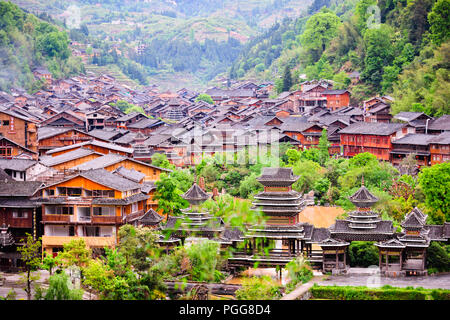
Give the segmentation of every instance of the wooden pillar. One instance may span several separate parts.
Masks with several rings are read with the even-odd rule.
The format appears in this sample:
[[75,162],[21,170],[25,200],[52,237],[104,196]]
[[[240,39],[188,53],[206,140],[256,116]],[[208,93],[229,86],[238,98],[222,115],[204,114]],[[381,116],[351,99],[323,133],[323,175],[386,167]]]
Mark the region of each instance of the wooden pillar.
[[425,266],[426,254],[426,249],[423,249],[422,256],[422,270],[425,270]]
[[338,269],[339,267],[339,262],[338,253],[338,249],[336,249],[336,264],[335,268]]
[[382,265],[382,254],[380,249],[379,256],[379,267],[381,271]]
[[386,260],[385,264],[386,266],[386,271],[388,271],[389,267],[389,258],[388,251],[386,251],[386,256],[385,254]]
[[344,249],[344,268],[346,268],[346,249]]
[[293,251],[294,249],[295,251],[295,240],[291,240],[291,239],[289,240],[290,246],[289,254],[292,255]]
[[33,239],[35,242],[36,238],[37,227],[36,224],[36,208],[33,208]]
[[403,260],[403,256],[402,258],[403,254],[403,250],[401,250],[400,253],[399,261],[400,263],[400,270],[402,270]]

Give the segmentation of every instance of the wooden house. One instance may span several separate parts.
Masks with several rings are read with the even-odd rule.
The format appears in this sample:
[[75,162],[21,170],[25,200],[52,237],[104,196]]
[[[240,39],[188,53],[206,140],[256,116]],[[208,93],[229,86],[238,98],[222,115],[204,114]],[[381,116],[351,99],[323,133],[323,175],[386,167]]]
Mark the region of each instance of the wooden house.
[[0,270],[8,272],[18,272],[24,265],[20,253],[16,250],[26,238],[26,233],[39,237],[42,232],[38,223],[41,214],[40,205],[32,199],[39,195],[39,189],[43,186],[43,182],[31,181],[17,181],[9,178],[1,177],[0,182]]
[[68,127],[75,128],[85,130],[86,126],[86,119],[81,115],[69,110],[65,110],[56,114],[41,122],[40,126],[45,126]]
[[436,136],[429,140],[430,146],[430,157],[431,165],[450,161],[450,131],[446,131]]
[[116,144],[103,142],[98,140],[91,140],[84,142],[75,144],[50,150],[45,154],[53,156],[57,156],[65,153],[82,147],[86,149],[90,149],[96,152],[103,154],[107,154],[112,153],[129,156],[132,156],[133,152],[133,148],[128,148],[122,147]]
[[149,196],[141,192],[143,185],[103,169],[82,172],[55,183],[45,186],[42,190],[42,221],[44,228],[44,234],[42,238],[42,250],[55,255],[62,249],[63,245],[74,239],[84,239],[89,248],[101,250],[105,247],[114,247],[117,243],[117,233],[126,216],[132,214],[144,214]]
[[341,145],[343,148],[344,157],[351,157],[360,153],[369,152],[375,155],[380,160],[389,161],[392,148],[392,142],[403,137],[404,136],[409,133],[414,133],[414,128],[409,127],[405,124],[391,123],[378,123],[356,122],[340,131]]
[[411,154],[414,156],[417,161],[418,166],[426,166],[430,165],[430,141],[434,136],[430,135],[420,134],[409,134],[405,136],[392,142],[391,159],[390,158],[391,163],[395,165],[399,165],[404,158]]
[[48,151],[53,149],[71,145],[81,143],[92,140],[94,138],[104,142],[108,142],[107,141],[91,135],[90,134],[78,129],[61,127],[46,126],[38,128],[38,132],[39,154],[42,155]]
[[350,103],[350,92],[347,90],[326,90],[322,92],[322,95],[326,97],[326,104],[327,108],[333,111],[343,107],[348,107]]
[[[0,110],[0,135],[7,139],[7,140],[3,140],[3,144],[7,144],[14,143],[21,148],[24,148],[24,150],[30,150],[33,154],[33,158],[37,159],[38,152],[37,131],[37,121],[29,119],[18,114],[10,111]],[[7,146],[5,145],[3,149],[8,153],[7,149],[14,148],[13,146]]]

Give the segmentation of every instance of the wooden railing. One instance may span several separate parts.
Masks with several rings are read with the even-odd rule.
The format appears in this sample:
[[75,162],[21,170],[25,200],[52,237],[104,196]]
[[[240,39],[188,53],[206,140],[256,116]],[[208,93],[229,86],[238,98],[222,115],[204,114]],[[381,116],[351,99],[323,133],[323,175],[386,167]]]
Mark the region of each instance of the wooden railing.
[[71,222],[70,215],[51,214],[45,214],[42,216],[42,220],[45,222]]
[[115,216],[97,215],[92,215],[91,217],[91,221],[93,224],[98,223],[103,223],[118,224],[122,222],[122,217],[120,216]]

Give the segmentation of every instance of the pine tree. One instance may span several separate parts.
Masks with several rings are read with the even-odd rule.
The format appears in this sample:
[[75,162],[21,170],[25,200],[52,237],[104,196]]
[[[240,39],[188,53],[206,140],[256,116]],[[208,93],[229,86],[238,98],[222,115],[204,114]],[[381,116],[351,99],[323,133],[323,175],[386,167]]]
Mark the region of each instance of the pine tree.
[[289,66],[287,65],[286,64],[283,75],[283,83],[282,90],[283,92],[288,91],[289,91],[293,84],[292,77]]
[[322,134],[319,140],[319,146],[318,144],[319,150],[319,161],[322,166],[324,165],[329,158],[329,146],[330,144],[327,137],[327,130],[325,129],[323,129]]

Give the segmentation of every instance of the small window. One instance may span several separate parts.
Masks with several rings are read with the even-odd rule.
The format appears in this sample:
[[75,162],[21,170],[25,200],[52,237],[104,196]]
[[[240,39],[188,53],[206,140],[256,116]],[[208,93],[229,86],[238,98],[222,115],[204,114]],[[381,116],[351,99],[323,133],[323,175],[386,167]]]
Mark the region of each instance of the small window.
[[28,218],[28,212],[18,211],[13,211],[13,218],[20,218],[24,219]]
[[4,126],[9,126],[9,120],[4,120],[3,123]]

